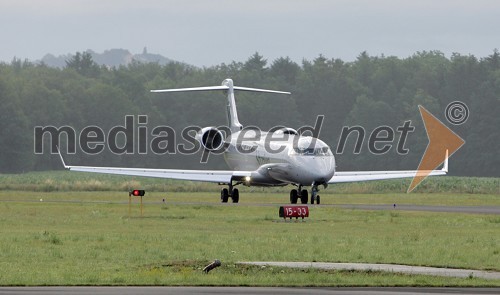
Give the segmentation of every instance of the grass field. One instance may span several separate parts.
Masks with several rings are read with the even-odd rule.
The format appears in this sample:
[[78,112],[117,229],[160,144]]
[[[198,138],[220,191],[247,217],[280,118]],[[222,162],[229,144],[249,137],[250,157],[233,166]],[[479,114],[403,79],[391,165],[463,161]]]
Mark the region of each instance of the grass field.
[[[241,190],[241,204],[219,204],[216,191],[206,192],[174,192],[167,190],[147,191],[144,201],[144,216],[140,218],[139,201],[134,198],[131,215],[129,215],[127,188],[119,187],[120,191],[74,191],[33,189],[26,191],[4,189],[8,181],[0,177],[0,218],[0,285],[248,285],[271,286],[500,286],[500,280],[466,279],[394,274],[377,272],[299,270],[270,267],[241,266],[236,261],[306,261],[387,263],[492,270],[500,271],[500,217],[496,215],[482,215],[447,213],[349,210],[328,206],[310,206],[310,219],[303,222],[284,222],[278,218],[278,206],[288,201],[287,193],[248,188]],[[494,191],[486,194],[454,193],[428,193],[328,194],[322,193],[322,203],[423,204],[500,206],[500,195]],[[222,266],[205,275],[201,269],[213,259],[221,259]],[[64,182],[73,183],[78,180],[57,179],[49,173],[53,188],[62,187]],[[137,183],[121,184],[116,180],[112,180],[113,185],[134,186]],[[33,183],[43,184],[47,180],[34,178]],[[147,181],[140,186],[146,187],[151,184]],[[327,191],[335,192],[335,185]]]

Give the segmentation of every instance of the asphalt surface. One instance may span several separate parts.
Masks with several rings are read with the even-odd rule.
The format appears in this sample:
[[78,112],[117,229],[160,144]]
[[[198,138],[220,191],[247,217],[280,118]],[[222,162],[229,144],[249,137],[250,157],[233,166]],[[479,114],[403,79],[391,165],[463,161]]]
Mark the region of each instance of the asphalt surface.
[[424,294],[500,294],[500,288],[419,288],[413,287],[373,288],[369,287],[363,288],[292,288],[270,287],[0,287],[0,295],[29,295],[33,294],[42,295],[65,294],[73,295],[100,294],[119,295],[140,294],[151,295],[178,294],[182,295],[199,294],[231,294],[248,295],[252,294],[261,295],[280,295],[317,294],[321,295],[326,294],[333,294],[358,295],[362,294],[373,295],[380,295],[384,294],[397,295]]

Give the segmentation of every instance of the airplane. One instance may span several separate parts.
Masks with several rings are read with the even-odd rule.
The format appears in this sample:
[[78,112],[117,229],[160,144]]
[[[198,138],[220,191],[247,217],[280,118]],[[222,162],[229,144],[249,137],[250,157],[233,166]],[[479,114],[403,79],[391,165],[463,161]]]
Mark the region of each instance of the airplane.
[[[220,86],[151,90],[152,93],[163,93],[201,91],[224,91],[227,95],[227,117],[229,134],[224,135],[222,131],[214,127],[206,127],[201,129],[196,136],[202,147],[208,151],[217,151],[224,147],[223,156],[230,170],[192,170],[102,167],[76,166],[67,165],[58,151],[65,170],[87,172],[197,181],[216,183],[227,187],[221,189],[220,198],[222,203],[227,203],[230,197],[233,203],[239,203],[239,190],[235,187],[239,185],[252,186],[282,186],[291,185],[296,186],[290,192],[290,204],[296,204],[299,200],[303,204],[320,204],[319,186],[323,186],[325,190],[329,184],[402,178],[411,178],[422,171],[411,170],[403,171],[336,171],[335,158],[331,150],[327,144],[318,138],[301,134],[294,129],[285,127],[275,130],[272,134],[244,129],[238,118],[234,92],[239,91],[261,92],[290,95],[290,92],[233,86],[233,79],[225,79]],[[448,171],[448,152],[446,151],[443,168],[439,170],[427,171],[430,176],[446,175]],[[303,187],[310,187],[310,197],[308,191]]]

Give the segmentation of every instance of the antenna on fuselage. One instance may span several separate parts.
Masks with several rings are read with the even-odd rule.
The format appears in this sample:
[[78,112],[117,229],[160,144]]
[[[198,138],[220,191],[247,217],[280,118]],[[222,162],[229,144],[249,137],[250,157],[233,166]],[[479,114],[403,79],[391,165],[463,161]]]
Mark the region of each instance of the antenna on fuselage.
[[285,94],[289,95],[292,93],[287,92],[271,90],[233,86],[233,79],[225,79],[220,86],[197,87],[187,88],[169,89],[151,90],[152,93],[182,92],[195,91],[205,91],[222,90],[227,92],[227,114],[228,124],[231,132],[237,132],[243,128],[241,124],[238,119],[234,93],[234,90],[244,91],[259,92],[281,94]]

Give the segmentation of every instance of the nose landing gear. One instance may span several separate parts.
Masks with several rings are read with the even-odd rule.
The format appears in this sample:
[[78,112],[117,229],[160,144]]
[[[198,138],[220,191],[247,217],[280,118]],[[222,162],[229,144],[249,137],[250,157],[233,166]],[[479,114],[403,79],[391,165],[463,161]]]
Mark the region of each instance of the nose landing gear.
[[319,206],[320,202],[320,196],[317,191],[314,191],[311,195],[311,204],[314,204],[316,202]]
[[310,203],[313,204],[315,203],[319,205],[320,203],[320,195],[317,193],[319,192],[318,185],[313,183],[311,190],[311,198]]

